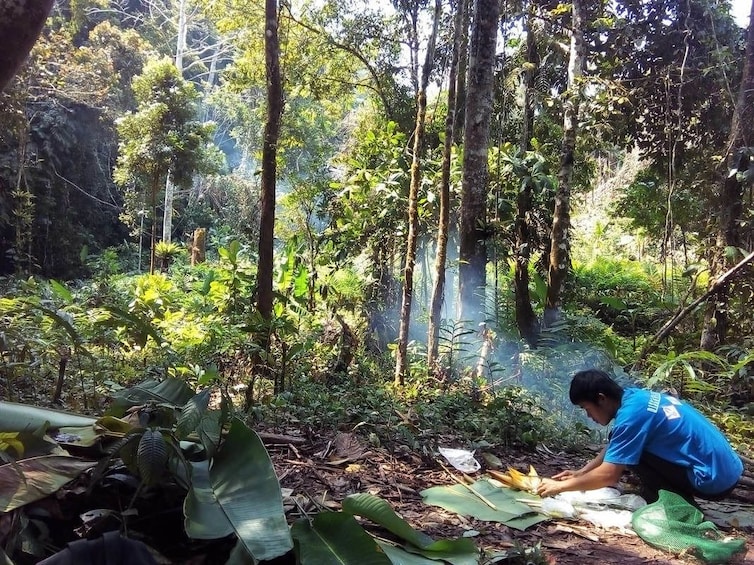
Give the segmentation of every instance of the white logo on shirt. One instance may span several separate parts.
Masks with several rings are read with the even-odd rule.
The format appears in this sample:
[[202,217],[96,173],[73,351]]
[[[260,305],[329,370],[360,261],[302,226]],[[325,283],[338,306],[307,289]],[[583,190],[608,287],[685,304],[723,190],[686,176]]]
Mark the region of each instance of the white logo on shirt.
[[663,406],[663,410],[667,419],[669,420],[673,420],[681,417],[677,409],[673,404],[668,406]]
[[647,411],[652,413],[656,413],[659,409],[661,398],[660,393],[656,392],[651,392],[649,402],[647,407]]

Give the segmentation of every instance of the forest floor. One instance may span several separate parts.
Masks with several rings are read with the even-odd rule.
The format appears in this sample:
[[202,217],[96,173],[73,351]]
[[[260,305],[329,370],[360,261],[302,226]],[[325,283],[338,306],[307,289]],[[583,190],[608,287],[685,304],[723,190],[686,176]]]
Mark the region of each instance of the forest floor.
[[[423,504],[420,492],[432,486],[456,484],[451,474],[462,476],[443,460],[420,456],[408,449],[393,453],[385,449],[363,446],[352,434],[337,434],[333,437],[313,437],[297,439],[297,443],[285,442],[285,435],[277,439],[272,433],[265,439],[283,489],[290,489],[291,496],[336,510],[344,497],[351,493],[366,492],[376,495],[389,502],[395,511],[415,528],[437,539],[457,538],[470,531],[479,532],[473,539],[486,554],[508,551],[512,548],[539,546],[546,562],[566,565],[590,563],[643,564],[687,564],[696,562],[692,556],[677,556],[653,548],[632,532],[599,528],[587,522],[556,520],[543,522],[523,531],[514,530],[503,524],[477,520]],[[715,522],[726,534],[747,540],[747,552],[735,555],[730,564],[754,564],[754,491],[737,488],[727,500],[715,503],[700,502],[706,518]],[[511,466],[525,473],[532,464],[540,476],[549,476],[563,469],[580,467],[589,457],[590,453],[570,454],[543,448],[532,452],[513,449],[492,450],[505,467]],[[626,490],[632,490],[631,476],[627,474]],[[499,563],[526,563],[512,558]]]
[[[274,428],[254,425],[270,455],[284,495],[284,504],[289,522],[324,508],[339,511],[343,498],[354,493],[371,493],[388,502],[396,513],[413,527],[437,540],[452,539],[471,534],[486,557],[507,552],[510,558],[493,561],[491,557],[482,563],[581,565],[585,563],[635,565],[649,563],[664,565],[697,563],[691,555],[680,556],[654,549],[633,533],[597,527],[585,521],[548,520],[522,531],[494,522],[487,522],[456,514],[423,502],[421,492],[429,487],[454,485],[461,476],[447,461],[433,453],[422,453],[402,445],[394,448],[367,444],[359,434],[291,426]],[[52,547],[62,548],[71,541],[124,527],[113,517],[128,504],[134,494],[127,477],[115,469],[112,481],[93,483],[88,473],[54,494],[29,506],[28,515],[46,516]],[[185,537],[182,506],[185,490],[165,488],[162,492],[139,498],[144,503],[128,524],[129,537],[142,540],[162,555],[161,564],[208,565],[223,564],[234,544],[233,540],[190,540]],[[724,501],[713,503],[700,502],[706,519],[713,521],[728,535],[746,540],[747,552],[738,554],[729,562],[735,565],[754,565],[754,492],[749,487],[737,489]],[[525,473],[531,464],[541,476],[550,476],[563,469],[579,468],[597,451],[597,445],[580,453],[568,453],[553,447],[542,446],[534,450],[501,447],[489,448],[487,452],[499,459],[503,470],[512,467]],[[14,529],[15,513],[0,513],[0,542]],[[542,558],[522,560],[514,557],[517,549],[539,547]],[[391,535],[377,526],[361,522],[375,536],[390,539]],[[436,438],[438,445],[458,448],[457,439],[449,436]],[[87,513],[96,518],[94,528],[81,520]],[[624,486],[627,491],[637,487],[628,473]],[[36,561],[21,560],[16,565],[27,565]],[[291,556],[280,564],[293,563]],[[483,476],[484,469],[473,477]]]

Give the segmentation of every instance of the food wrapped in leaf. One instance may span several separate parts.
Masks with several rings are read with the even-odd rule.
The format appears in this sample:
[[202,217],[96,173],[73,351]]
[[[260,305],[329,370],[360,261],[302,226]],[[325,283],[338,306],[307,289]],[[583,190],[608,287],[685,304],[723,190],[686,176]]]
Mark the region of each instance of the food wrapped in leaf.
[[530,465],[528,474],[525,474],[509,466],[506,473],[488,469],[487,474],[504,484],[507,487],[535,494],[541,482],[541,480],[533,466]]

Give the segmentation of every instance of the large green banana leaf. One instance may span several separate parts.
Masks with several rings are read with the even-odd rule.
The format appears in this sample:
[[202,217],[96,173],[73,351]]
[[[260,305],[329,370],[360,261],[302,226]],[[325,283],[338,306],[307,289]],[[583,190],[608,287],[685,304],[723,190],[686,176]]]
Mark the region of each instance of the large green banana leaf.
[[297,521],[291,529],[295,543],[295,550],[299,565],[391,565],[391,561],[374,539],[358,524],[352,515],[326,511],[318,514],[311,520],[304,518]]
[[210,479],[209,466],[209,461],[201,461],[197,462],[190,462],[192,468],[191,479],[191,486],[184,500],[184,528],[188,536],[195,539],[218,539],[234,533],[234,529],[216,498]]
[[161,381],[153,380],[145,381],[135,386],[117,393],[115,397],[109,413],[116,416],[122,416],[126,409],[150,401],[169,404],[176,406],[182,406],[195,396],[195,392],[184,380],[175,378],[167,378]]
[[75,427],[92,426],[97,419],[72,413],[10,402],[0,401],[0,431],[10,432],[17,431],[33,431],[48,423],[49,427],[54,429],[71,426]]
[[347,496],[342,503],[343,512],[364,517],[377,524],[382,526],[408,543],[406,549],[411,552],[420,554],[430,559],[446,561],[455,565],[476,565],[479,560],[479,552],[473,540],[466,538],[461,538],[450,540],[434,540],[429,536],[412,528],[407,522],[397,515],[390,505],[382,499],[366,492]]
[[[437,486],[425,490],[420,493],[425,503],[431,505],[439,506],[449,511],[487,521],[501,522],[508,526],[522,531],[535,524],[548,519],[545,515],[536,513],[527,505],[515,499],[520,498],[536,498],[523,492],[495,486],[487,480],[482,479],[470,485]],[[493,508],[487,502],[493,504]]]
[[55,455],[47,455],[20,460],[13,463],[0,466],[0,513],[10,511],[43,498],[55,492],[67,483],[76,478],[81,472],[94,466],[96,462],[88,461],[74,457]]
[[378,541],[379,545],[389,558],[392,564],[393,565],[438,565],[437,561],[423,556],[410,553],[399,547],[397,547],[387,543]]
[[258,435],[237,418],[234,418],[225,441],[212,460],[207,475],[200,465],[194,466],[197,476],[184,505],[185,527],[189,535],[204,538],[215,536],[222,537],[234,531],[250,554],[258,561],[273,559],[292,550],[293,544],[283,508],[281,490],[270,458]]

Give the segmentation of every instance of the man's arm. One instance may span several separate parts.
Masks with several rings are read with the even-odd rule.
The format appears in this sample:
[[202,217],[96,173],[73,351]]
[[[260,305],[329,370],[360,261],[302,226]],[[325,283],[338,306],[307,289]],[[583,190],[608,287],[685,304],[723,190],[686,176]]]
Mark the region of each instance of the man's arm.
[[[591,490],[611,486],[618,482],[626,466],[602,461],[600,463],[581,474],[571,476],[561,480],[543,479],[536,493],[543,497],[555,495],[567,491],[574,491]],[[589,466],[592,462],[589,463],[582,470]]]
[[566,470],[556,474],[552,478],[556,480],[564,480],[573,477],[582,475],[599,466],[603,462],[605,454],[607,450],[607,446],[604,446],[600,453],[588,462],[581,468],[577,470]]

